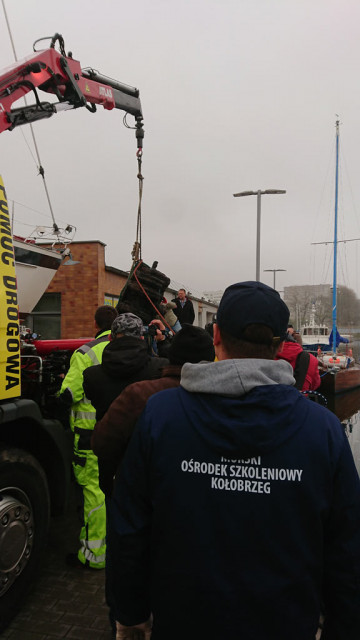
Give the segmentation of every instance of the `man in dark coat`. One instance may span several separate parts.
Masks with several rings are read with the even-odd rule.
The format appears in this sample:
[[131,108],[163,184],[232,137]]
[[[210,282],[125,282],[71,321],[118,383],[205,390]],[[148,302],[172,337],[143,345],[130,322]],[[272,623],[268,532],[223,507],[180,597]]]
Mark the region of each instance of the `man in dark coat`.
[[148,639],[153,618],[152,640],[255,640],[315,640],[321,613],[325,616],[322,640],[360,640],[360,482],[346,434],[336,415],[303,396],[294,386],[293,369],[287,361],[273,359],[286,334],[289,311],[276,291],[259,282],[241,282],[227,288],[221,300],[214,329],[214,342],[218,363],[183,364],[180,386],[157,393],[149,399],[128,447],[115,482],[111,513],[112,585],[119,638],[131,637],[131,628],[141,637]]
[[186,323],[189,324],[194,324],[195,314],[192,301],[187,297],[185,289],[180,288],[178,292],[178,297],[173,300],[176,304],[176,309],[175,307],[174,312],[178,319],[181,325]]
[[162,358],[149,355],[147,345],[142,336],[144,329],[142,321],[139,317],[131,313],[125,313],[118,316],[114,321],[111,328],[111,340],[104,350],[101,364],[91,367],[84,371],[83,387],[86,397],[96,409],[96,420],[101,419],[114,399],[118,396],[127,385],[140,380],[160,378],[162,367],[168,364],[167,358]]

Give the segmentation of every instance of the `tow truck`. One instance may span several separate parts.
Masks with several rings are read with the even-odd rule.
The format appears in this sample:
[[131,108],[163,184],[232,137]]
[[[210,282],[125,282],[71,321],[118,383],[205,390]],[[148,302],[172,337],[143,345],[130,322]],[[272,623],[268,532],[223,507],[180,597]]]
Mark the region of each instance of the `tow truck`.
[[[72,351],[80,345],[78,341],[65,345],[55,341],[44,350],[41,343],[21,335],[18,318],[17,289],[12,232],[5,188],[0,178],[0,632],[18,612],[37,571],[42,550],[45,544],[51,514],[61,514],[66,510],[71,476],[69,442],[63,421],[59,420],[58,408],[52,408],[52,403],[67,367]],[[141,162],[144,131],[142,110],[138,90],[103,75],[91,68],[83,69],[70,52],[66,53],[63,37],[57,33],[50,39],[50,47],[38,50],[39,40],[34,43],[34,53],[10,66],[0,73],[0,133],[52,116],[65,109],[85,108],[94,114],[99,105],[108,110],[119,109],[134,117],[138,162]],[[155,296],[159,300],[170,279],[159,279],[160,272],[146,266],[145,283],[153,282],[152,276],[157,275]],[[27,377],[21,390],[21,349],[25,354],[25,362],[29,363],[29,353],[41,362],[41,377],[27,364],[23,369]],[[135,243],[133,253],[134,262],[131,274],[137,271],[140,278],[139,243]],[[14,103],[31,92],[34,96],[35,104],[13,107]],[[54,95],[57,102],[40,101],[39,91]],[[134,283],[130,283],[126,290],[134,293]]]

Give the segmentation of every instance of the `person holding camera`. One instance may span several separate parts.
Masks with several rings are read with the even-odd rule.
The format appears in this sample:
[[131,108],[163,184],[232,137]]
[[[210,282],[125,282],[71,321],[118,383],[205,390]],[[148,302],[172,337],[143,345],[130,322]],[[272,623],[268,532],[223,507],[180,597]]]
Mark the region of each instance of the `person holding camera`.
[[[166,340],[164,324],[159,320],[153,320],[148,327],[144,327],[142,320],[136,315],[130,312],[126,312],[117,316],[111,326],[111,340],[104,350],[101,364],[91,367],[84,372],[83,387],[86,398],[96,410],[96,419],[100,420],[113,402],[129,384],[140,381],[160,378],[163,368],[170,363],[167,358],[157,356],[149,345],[158,343],[165,346]],[[108,480],[108,461],[100,455],[98,458],[99,484],[105,494],[106,507],[108,512],[107,484]],[[109,618],[113,627],[115,622],[110,608]],[[106,572],[109,562],[109,557],[107,551],[106,562]]]

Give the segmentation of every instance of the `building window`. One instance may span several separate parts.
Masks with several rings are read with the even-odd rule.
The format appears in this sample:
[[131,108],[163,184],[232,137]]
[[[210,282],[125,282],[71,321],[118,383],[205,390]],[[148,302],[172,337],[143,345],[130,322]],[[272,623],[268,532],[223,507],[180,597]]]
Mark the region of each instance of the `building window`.
[[56,293],[45,293],[41,298],[31,313],[26,317],[26,326],[30,328],[32,332],[37,334],[44,339],[60,339],[61,335],[61,293],[54,292]]
[[105,294],[104,299],[104,305],[109,305],[115,308],[118,302],[119,296],[120,295],[113,296],[115,295],[109,294]]

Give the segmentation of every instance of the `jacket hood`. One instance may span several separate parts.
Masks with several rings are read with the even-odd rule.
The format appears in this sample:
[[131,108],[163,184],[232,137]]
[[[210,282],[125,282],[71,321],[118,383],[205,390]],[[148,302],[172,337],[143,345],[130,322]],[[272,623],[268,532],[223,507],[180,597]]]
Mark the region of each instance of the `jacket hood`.
[[129,336],[113,339],[106,347],[103,352],[102,361],[102,367],[105,373],[116,378],[130,378],[132,374],[143,368],[150,359],[145,341],[140,338]]
[[181,386],[190,392],[209,393],[236,397],[247,393],[256,386],[283,384],[288,385],[294,385],[293,369],[288,362],[263,359],[249,359],[230,359],[212,363],[184,364],[182,369]]
[[[193,428],[207,445],[225,458],[242,460],[251,457],[261,456],[279,447],[296,433],[301,427],[308,414],[309,400],[303,396],[292,386],[295,382],[291,365],[287,362],[282,360],[277,361],[256,359],[232,359],[213,363],[185,364],[182,369],[180,399]],[[299,403],[305,403],[299,412]]]
[[294,369],[295,367],[297,358],[299,354],[303,351],[303,347],[299,344],[295,342],[289,341],[285,341],[283,344],[283,349],[277,353],[276,358],[278,360],[285,360],[291,364]]

